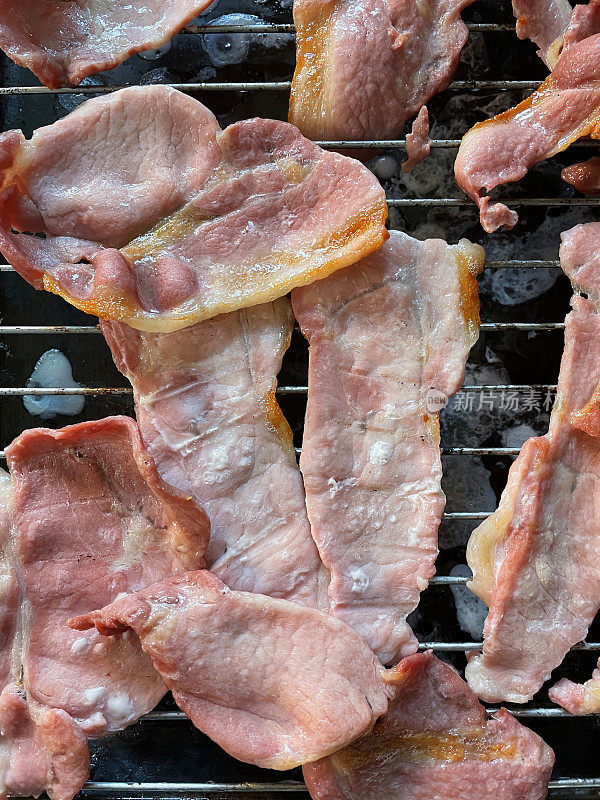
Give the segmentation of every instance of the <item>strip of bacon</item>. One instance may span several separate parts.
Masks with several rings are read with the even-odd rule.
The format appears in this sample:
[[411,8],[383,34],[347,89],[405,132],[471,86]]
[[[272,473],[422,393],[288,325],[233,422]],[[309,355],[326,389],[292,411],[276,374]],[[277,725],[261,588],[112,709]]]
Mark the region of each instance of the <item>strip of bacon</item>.
[[209,527],[205,512],[194,499],[163,483],[144,448],[135,422],[127,417],[111,417],[98,422],[82,423],[59,430],[35,429],[23,433],[5,451],[14,484],[13,497],[18,561],[27,609],[24,661],[24,683],[29,703],[37,702],[65,709],[90,736],[122,728],[153,708],[165,691],[135,641],[120,638],[105,644],[96,636],[78,638],[66,625],[67,618],[111,601],[120,593],[138,590],[164,577],[203,564],[202,556],[208,543]]
[[569,0],[512,0],[513,15],[517,18],[516,27],[517,36],[521,39],[530,39],[540,48],[538,54],[550,69],[556,62],[558,48],[557,43],[563,36],[568,25],[572,10]]
[[600,190],[600,157],[592,157],[586,161],[572,165],[562,170],[561,177],[578,191],[586,195],[597,194]]
[[304,778],[313,800],[356,800],[360,798],[376,798],[380,800],[443,800],[453,797],[470,800],[493,796],[499,800],[541,800],[545,797],[554,760],[554,753],[536,734],[521,725],[504,709],[487,719],[486,711],[456,672],[429,652],[411,655],[401,662],[384,677],[393,692],[388,711],[376,724],[372,730],[346,748],[320,761],[303,767]]
[[179,705],[196,726],[237,759],[272,769],[287,769],[317,759],[344,746],[366,730],[388,709],[388,691],[382,678],[383,670],[364,641],[344,624],[319,611],[260,595],[229,590],[218,578],[205,570],[164,581],[136,594],[121,597],[107,607],[70,621],[71,626],[81,631],[94,626],[104,635],[117,634],[132,628]]
[[568,679],[564,678],[548,690],[550,699],[561,706],[572,714],[579,715],[595,714],[600,712],[600,659],[598,665],[589,680],[582,684],[575,683]]
[[53,89],[63,85],[77,85],[90,74],[115,67],[131,55],[144,50],[158,48],[207,7],[212,0],[130,0],[126,3],[97,0],[58,1],[54,0],[0,0],[0,46],[9,57],[19,64],[28,68],[46,85]]
[[414,167],[420,163],[428,156],[430,151],[429,132],[429,117],[427,107],[423,106],[413,122],[411,132],[406,137],[406,141],[407,161],[402,164],[402,171],[405,173],[410,173]]
[[318,148],[287,123],[256,119],[239,122],[221,132],[214,114],[195,100],[166,86],[132,87],[85,103],[67,117],[36,132],[28,142],[18,130],[0,136],[0,249],[14,268],[34,286],[57,293],[82,310],[144,330],[173,331],[218,314],[276,299],[298,285],[303,285],[350,264],[379,247],[387,237],[385,193],[372,173],[357,161]]
[[[468,545],[468,561],[474,575],[471,588],[490,608],[485,625],[483,651],[471,659],[466,672],[469,685],[483,700],[525,702],[531,698],[573,645],[583,639],[600,605],[600,577],[597,566],[600,555],[600,512],[596,499],[600,486],[600,409],[597,399],[600,380],[600,316],[592,300],[576,296],[566,320],[565,348],[561,364],[557,395],[547,435],[527,440],[512,468],[498,510],[474,531]],[[568,275],[578,281],[573,252],[569,253],[573,231],[564,237],[560,261]]]
[[162,483],[144,448],[135,422],[123,416],[57,430],[35,429],[24,432],[5,450],[12,477],[2,477],[2,585],[0,667],[0,783],[7,793],[29,795],[47,789],[54,800],[70,800],[87,779],[89,760],[86,737],[121,729],[154,707],[166,689],[136,640],[124,636],[108,642],[95,633],[78,635],[65,624],[69,617],[115,599],[119,594],[137,590],[163,577],[203,565],[202,554],[208,542],[209,528],[206,515],[193,499]]
[[563,270],[576,288],[591,295],[596,304],[600,304],[600,223],[585,223],[577,226],[561,234],[560,262]]
[[460,387],[469,350],[478,337],[479,309],[476,275],[483,267],[483,249],[464,240],[453,247],[438,239],[422,242],[395,231],[384,247],[375,254],[333,277],[292,293],[293,310],[310,344],[308,401],[300,466],[304,477],[312,533],[325,566],[330,570],[329,600],[331,612],[359,632],[385,664],[416,650],[417,642],[406,620],[433,574],[437,550],[437,531],[443,510],[438,414],[446,400]]
[[502,226],[513,228],[519,216],[501,203],[490,203],[490,197],[483,195],[499,185],[521,179],[533,165],[564,150],[573,142],[582,137],[600,138],[600,32],[564,49],[552,73],[533,95],[514,108],[476,125],[463,137],[455,164],[455,176],[460,187],[478,204],[482,227],[490,233]]
[[[600,223],[589,223],[576,226],[562,235],[561,258],[561,265],[573,283],[591,294],[595,302],[598,304],[600,284]],[[598,667],[593,673],[592,678],[583,684],[577,684],[567,679],[562,679],[549,690],[549,698],[573,714],[580,715],[600,712],[600,661]],[[576,416],[577,424],[596,438],[600,433],[600,391],[597,387],[589,403]]]
[[574,7],[570,17],[569,22],[564,34],[563,41],[563,49],[565,49],[573,44],[581,41],[600,32],[600,0],[589,0],[588,4],[579,4]]
[[102,329],[118,367],[133,384],[136,414],[146,446],[165,482],[191,493],[202,501],[211,519],[211,540],[206,556],[208,567],[233,589],[254,592],[316,606],[322,566],[310,532],[303,488],[289,429],[275,398],[276,377],[293,328],[293,317],[288,299],[283,298],[269,304],[223,315],[171,334],[142,333],[120,323],[102,323]]
[[24,635],[21,610],[21,595],[18,570],[14,555],[15,542],[13,490],[10,476],[0,469],[0,746],[0,795],[37,796],[46,790],[53,800],[70,800],[87,780],[90,760],[87,739],[80,727],[65,711],[41,706],[30,707],[20,683],[22,662],[21,657]]
[[294,0],[294,14],[297,36],[296,68],[292,83],[289,118],[306,136],[315,140],[334,139],[394,138],[402,131],[407,120],[416,115],[424,104],[449,85],[468,35],[467,27],[460,18],[461,11],[474,0],[427,0],[421,3],[410,0]]
[[13,684],[8,684],[0,694],[0,754],[2,761],[0,772],[0,788],[2,795],[37,796],[46,790],[51,800],[71,800],[80,790],[88,778],[90,761],[87,738],[75,721],[63,710],[42,706],[32,713],[22,690]]

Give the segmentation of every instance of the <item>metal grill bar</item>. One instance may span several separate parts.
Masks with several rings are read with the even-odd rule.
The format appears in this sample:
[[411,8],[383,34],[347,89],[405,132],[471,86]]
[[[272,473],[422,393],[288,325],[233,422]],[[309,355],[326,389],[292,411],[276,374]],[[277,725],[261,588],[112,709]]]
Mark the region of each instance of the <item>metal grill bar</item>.
[[[484,455],[499,456],[515,456],[519,454],[521,448],[497,447],[450,447],[441,449],[442,455],[459,455],[480,456]],[[301,452],[301,447],[296,447],[295,451],[298,456]]]
[[[403,148],[406,146],[406,139],[386,140],[371,139],[373,140],[315,140],[315,144],[327,149],[380,149]],[[459,147],[462,139],[429,139],[429,143],[432,148],[450,149]],[[586,140],[579,140],[570,144],[570,148],[579,148],[583,147],[590,148],[594,148],[594,143]]]
[[558,259],[556,260],[504,260],[486,261],[485,266],[486,270],[493,269],[535,269],[542,268],[547,269],[556,268],[560,268],[560,263]]
[[132,395],[132,389],[125,387],[64,387],[56,388],[20,387],[4,387],[0,389],[0,397],[39,396],[49,396],[110,395]]
[[[59,334],[101,334],[100,328],[96,326],[72,325],[46,325],[28,326],[20,325],[16,326],[0,325],[0,335],[29,334],[40,335]],[[564,329],[564,322],[547,322],[543,323],[523,322],[485,322],[480,325],[480,331],[499,331],[510,330],[533,331],[548,331]]]
[[[429,641],[419,643],[419,651],[431,650],[434,652],[471,652],[481,650],[483,642],[448,642]],[[571,650],[580,651],[591,652],[600,650],[600,642],[589,642],[583,641],[572,646]]]
[[[512,269],[534,270],[539,269],[560,269],[560,264],[559,260],[513,260],[485,261],[485,271],[495,270]],[[12,273],[17,272],[11,264],[0,264],[0,273]]]
[[503,331],[510,330],[531,331],[536,332],[541,331],[564,330],[564,322],[531,323],[527,322],[522,323],[516,322],[484,322],[480,324],[480,331]]
[[[371,140],[314,140],[314,143],[325,149],[400,149],[406,147],[406,139],[377,140],[373,139]],[[430,139],[429,143],[432,148],[444,149],[459,148],[461,139]],[[579,140],[570,144],[570,149],[577,148],[583,148],[594,149],[594,143],[586,140]]]
[[0,333],[9,335],[16,334],[39,334],[43,335],[54,334],[88,334],[90,333],[97,334],[101,333],[99,326],[67,325],[52,325],[30,326],[4,326],[0,325]]
[[[558,707],[531,707],[529,708],[512,707],[507,708],[514,717],[523,718],[547,718],[576,719],[576,717],[563,709]],[[182,711],[154,711],[147,714],[140,718],[140,722],[178,722],[188,720],[188,717]],[[485,707],[489,714],[499,711],[499,707],[490,707]],[[589,716],[596,716],[596,714]]]
[[[220,24],[194,25],[188,25],[180,32],[186,34],[217,34],[232,33],[241,34],[245,33],[252,34],[268,33],[273,34],[291,34],[295,35],[295,25],[288,23],[279,24],[273,23],[256,23],[245,25],[237,24]],[[498,32],[515,31],[515,26],[509,24],[487,23],[467,23],[468,30],[472,32]]]
[[[459,455],[480,456],[484,455],[497,456],[518,456],[521,448],[483,447],[453,447],[451,448],[442,448],[441,453],[443,456],[452,455]],[[301,455],[301,447],[294,447],[296,455]],[[5,459],[6,457],[4,450],[0,450],[0,459]]]
[[[182,783],[160,782],[114,782],[90,781],[83,787],[82,794],[108,794],[142,797],[149,795],[169,796],[170,795],[196,797],[200,795],[239,794],[284,793],[309,795],[305,784],[300,782],[221,783]],[[575,790],[587,790],[591,792],[600,789],[600,778],[560,778],[549,782],[549,797],[562,797],[564,792]]]
[[[450,455],[459,455],[480,456],[484,455],[497,456],[517,456],[520,452],[520,448],[496,447],[452,447],[440,449],[443,456]],[[6,458],[5,451],[0,449],[0,459]],[[294,450],[298,456],[301,452],[301,447],[295,447]]]
[[[274,81],[256,82],[248,81],[246,82],[207,82],[169,83],[165,85],[185,92],[210,91],[289,91],[291,87],[291,81]],[[42,85],[28,86],[0,87],[0,95],[14,95],[63,94],[82,94],[86,95],[107,94],[125,88],[130,88],[132,84],[124,85],[100,85],[69,87],[61,87],[54,90]],[[494,80],[475,80],[471,81],[453,81],[447,89],[456,91],[469,90],[522,90],[533,91],[539,87],[540,81]]]
[[[600,197],[586,197],[524,198],[493,198],[494,202],[498,201],[510,207],[564,207],[600,206]],[[477,207],[470,199],[462,198],[388,198],[387,203],[389,207],[397,208],[418,206],[467,207],[478,213]]]
[[[530,391],[556,391],[557,384],[486,384],[484,385],[463,385],[459,391],[463,392],[467,391],[472,392],[501,391],[513,392]],[[302,386],[281,386],[276,389],[277,393],[282,395],[301,394],[306,394],[308,390],[308,386]]]
[[[55,387],[49,388],[41,387],[0,387],[0,397],[27,396],[67,396],[113,394],[118,395],[132,395],[132,387]],[[548,384],[513,385],[509,384],[500,385],[491,384],[476,386],[463,386],[460,391],[479,392],[501,391],[506,392],[539,391],[552,391],[556,390],[556,385]],[[307,394],[308,386],[283,386],[276,389],[277,394],[285,396],[290,395]]]
[[203,794],[243,794],[282,793],[309,794],[304,784],[299,782],[225,783],[183,783],[161,782],[142,782],[141,783],[89,781],[82,790],[83,794],[107,793],[119,795],[138,796],[143,796],[156,794],[164,796],[185,796],[196,797]]
[[499,447],[452,447],[448,448],[442,448],[442,455],[464,455],[477,456],[484,455],[507,456],[518,455],[521,448]]

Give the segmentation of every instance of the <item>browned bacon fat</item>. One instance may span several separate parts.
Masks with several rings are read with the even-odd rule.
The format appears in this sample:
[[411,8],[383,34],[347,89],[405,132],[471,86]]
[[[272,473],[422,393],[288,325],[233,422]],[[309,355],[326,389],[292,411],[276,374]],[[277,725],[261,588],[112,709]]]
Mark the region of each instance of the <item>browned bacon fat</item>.
[[334,139],[392,138],[402,131],[406,122],[418,113],[422,106],[450,83],[469,32],[459,15],[473,0],[334,0],[294,0],[294,18],[297,34],[297,55],[290,102],[289,121],[298,126],[305,135],[315,140]]
[[487,232],[492,232],[502,226],[513,228],[519,216],[502,203],[491,203],[489,197],[484,194],[499,185],[521,179],[533,165],[565,149],[574,141],[584,136],[600,139],[600,32],[564,49],[552,73],[533,95],[514,108],[476,125],[463,137],[455,164],[455,173],[458,184],[479,206],[481,224]]
[[545,797],[554,760],[554,753],[536,734],[519,724],[504,708],[489,719],[472,691],[450,666],[440,661],[429,652],[408,656],[384,677],[393,693],[388,712],[377,722],[372,730],[343,750],[303,768],[304,778],[313,800],[359,800],[364,797],[382,800],[445,800],[450,797],[471,800],[494,796],[498,800],[541,800]]
[[265,596],[229,590],[217,577],[204,570],[161,582],[144,591],[117,599],[109,606],[71,621],[74,628],[84,630],[94,626],[104,635],[120,634],[132,628],[178,703],[195,725],[236,758],[267,768],[286,769],[318,759],[344,746],[368,729],[376,719],[387,710],[389,691],[383,680],[383,670],[363,639],[341,622],[317,610]]
[[[469,684],[483,700],[521,702],[529,700],[561,662],[569,648],[583,639],[600,605],[600,577],[597,569],[600,557],[600,512],[596,500],[600,486],[600,406],[597,387],[600,382],[600,316],[592,300],[577,296],[566,320],[564,355],[561,364],[557,397],[552,413],[549,433],[527,441],[512,468],[498,510],[473,532],[468,548],[468,560],[474,575],[471,587],[490,607],[484,630],[483,652],[474,656],[466,669]],[[582,226],[562,238],[561,263],[572,280],[585,286],[584,262],[594,240],[581,244]]]
[[7,259],[33,286],[54,291],[82,310],[144,330],[173,331],[224,312],[276,299],[295,286],[306,284],[352,263],[380,246],[387,237],[385,193],[374,176],[357,161],[318,148],[287,123],[260,119],[241,121],[221,131],[213,114],[194,99],[165,86],[131,87],[84,104],[65,118],[36,132],[28,142],[18,130],[0,136],[0,248]]
[[203,564],[202,555],[208,542],[209,528],[205,512],[189,497],[163,483],[143,447],[136,424],[128,418],[116,417],[57,430],[37,429],[26,431],[7,448],[6,454],[12,477],[3,476],[2,583],[0,670],[2,689],[0,696],[0,784],[9,794],[38,794],[46,787],[53,800],[69,800],[86,780],[89,761],[86,738],[123,728],[154,707],[166,689],[135,638],[104,639],[94,632],[79,635],[67,626],[66,620],[120,594],[136,590],[166,576]]
[[118,367],[133,384],[137,418],[146,445],[162,477],[173,486],[191,492],[203,502],[211,521],[211,540],[206,556],[207,566],[233,589],[254,592],[316,606],[322,566],[310,532],[303,488],[289,429],[275,398],[276,378],[292,332],[293,316],[288,299],[281,298],[274,302],[222,315],[171,334],[139,332],[121,323],[102,323],[102,329]]
[[11,0],[0,0],[0,47],[17,63],[28,68],[44,83],[52,89],[64,85],[77,85],[90,74],[115,67],[131,55],[141,51],[160,47],[210,4],[211,0],[130,0],[126,3],[101,0]]
[[418,241],[395,230],[379,252],[330,278],[291,293],[297,319],[310,344],[308,401],[300,466],[303,473],[312,532],[325,565],[330,571],[329,600],[331,612],[361,633],[385,664],[416,650],[417,642],[406,620],[434,572],[437,549],[437,532],[445,500],[440,487],[441,473],[438,414],[444,401],[460,387],[469,350],[478,337],[479,311],[476,275],[483,267],[483,249],[464,240],[452,247],[440,240]]

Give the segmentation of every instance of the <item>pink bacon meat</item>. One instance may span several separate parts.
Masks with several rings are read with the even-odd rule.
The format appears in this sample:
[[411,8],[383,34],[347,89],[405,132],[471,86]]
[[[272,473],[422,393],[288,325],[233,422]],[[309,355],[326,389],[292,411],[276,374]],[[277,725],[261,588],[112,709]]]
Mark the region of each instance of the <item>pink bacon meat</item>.
[[384,248],[358,264],[326,280],[292,292],[292,304],[301,328],[309,341],[309,389],[301,460],[311,529],[323,562],[330,572],[329,598],[330,612],[357,630],[386,664],[416,650],[417,642],[406,620],[434,572],[437,549],[437,531],[444,506],[441,477],[437,399],[450,397],[461,384],[469,350],[479,335],[479,306],[476,275],[483,267],[483,249],[464,240],[452,247],[440,240],[419,241],[394,230]]

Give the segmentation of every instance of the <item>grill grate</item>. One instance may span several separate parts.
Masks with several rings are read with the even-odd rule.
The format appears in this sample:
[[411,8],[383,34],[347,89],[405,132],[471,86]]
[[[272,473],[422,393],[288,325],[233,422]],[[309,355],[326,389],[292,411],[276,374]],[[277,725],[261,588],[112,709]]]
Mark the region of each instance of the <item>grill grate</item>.
[[[474,397],[475,424],[483,418],[482,399],[491,392],[519,395],[554,392],[570,288],[563,278],[525,306],[499,303],[489,285],[493,278],[520,275],[526,283],[544,271],[560,277],[557,258],[558,232],[592,218],[600,198],[578,198],[558,179],[563,156],[536,170],[517,187],[507,187],[504,203],[520,209],[523,219],[512,234],[485,238],[478,225],[476,207],[461,196],[453,182],[451,165],[462,134],[474,122],[517,102],[538,86],[545,73],[530,44],[517,42],[508,0],[481,0],[465,13],[471,34],[458,73],[449,90],[429,104],[433,121],[432,156],[402,186],[398,177],[384,180],[390,211],[390,225],[418,235],[442,235],[455,242],[462,234],[485,245],[489,256],[482,282],[482,336],[473,353],[463,392]],[[166,58],[152,63],[135,57],[112,72],[86,80],[81,88],[52,90],[36,85],[30,74],[2,57],[0,97],[1,128],[22,127],[28,132],[53,121],[87,97],[111,92],[126,85],[159,81],[200,96],[226,124],[245,115],[284,117],[293,63],[293,27],[285,0],[269,0],[269,9],[259,0],[218,0],[200,21],[241,10],[264,19],[266,24],[200,24],[187,26]],[[132,413],[131,390],[112,365],[108,349],[98,342],[96,321],[46,294],[33,292],[6,263],[0,266],[4,314],[0,326],[0,351],[5,362],[0,372],[0,444],[5,445],[24,428],[40,424],[22,409],[23,395],[85,395],[87,408],[76,420],[60,417],[46,424],[57,426],[114,413]],[[82,792],[88,796],[117,797],[274,798],[307,794],[298,772],[281,774],[263,771],[233,761],[192,727],[183,714],[167,701],[128,730],[93,744],[92,778]],[[448,486],[448,507],[442,524],[439,566],[413,622],[423,649],[433,649],[462,667],[465,653],[480,647],[458,628],[449,588],[465,586],[466,578],[447,574],[456,563],[464,562],[464,545],[471,529],[495,507],[493,500],[470,499],[468,490],[456,493]],[[532,704],[510,710],[545,737],[557,753],[557,767],[550,786],[551,798],[598,797],[600,777],[595,771],[599,718],[574,718],[550,704],[544,692]],[[492,419],[489,435],[473,435],[473,427],[457,419],[455,408],[453,417],[442,416],[442,451],[447,477],[458,472],[458,482],[468,482],[471,469],[484,467],[490,474],[490,486],[497,499],[518,446],[502,439],[502,427],[518,424],[499,415]],[[300,445],[306,390],[306,346],[296,332],[282,372],[278,396]],[[253,37],[266,34],[281,37],[289,42],[270,59],[264,45],[253,44],[244,63],[212,69],[203,48],[204,37],[226,34]],[[80,388],[41,389],[26,387],[26,380],[41,352],[56,346],[70,357]],[[574,647],[563,674],[585,679],[600,647],[600,626],[593,626],[589,640]],[[374,149],[403,161],[404,138],[391,141],[327,141],[318,143],[328,149]],[[532,415],[525,422],[536,433],[546,432],[548,414]],[[495,362],[485,355],[490,347],[505,359],[493,383],[488,372]],[[446,529],[462,532],[460,544],[451,536],[445,546]],[[590,145],[577,142],[577,161]],[[434,172],[434,178],[419,178],[426,170]],[[540,368],[529,366],[539,353]],[[188,68],[194,58],[202,69]],[[508,67],[506,52],[515,52]]]

